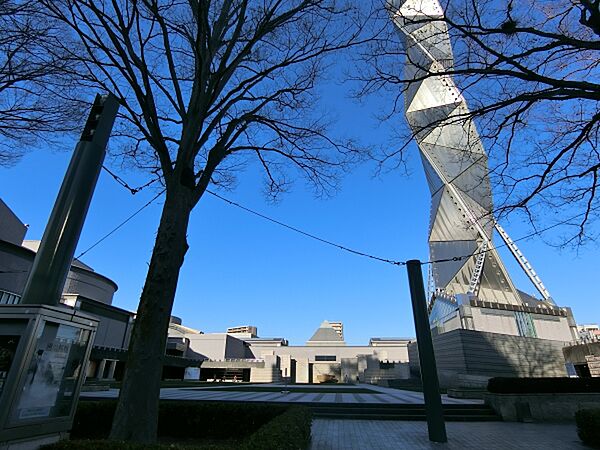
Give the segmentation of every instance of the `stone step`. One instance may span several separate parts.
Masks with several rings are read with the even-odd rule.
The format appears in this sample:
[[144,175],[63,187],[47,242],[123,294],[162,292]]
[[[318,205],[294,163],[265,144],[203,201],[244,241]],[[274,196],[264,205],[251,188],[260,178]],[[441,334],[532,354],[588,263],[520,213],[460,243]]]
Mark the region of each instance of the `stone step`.
[[[421,404],[381,405],[347,404],[311,404],[310,406],[315,417],[324,418],[353,419],[388,420],[414,420],[419,421],[426,420],[426,415],[425,406]],[[501,419],[492,409],[484,405],[444,405],[444,416],[447,421],[500,421]]]

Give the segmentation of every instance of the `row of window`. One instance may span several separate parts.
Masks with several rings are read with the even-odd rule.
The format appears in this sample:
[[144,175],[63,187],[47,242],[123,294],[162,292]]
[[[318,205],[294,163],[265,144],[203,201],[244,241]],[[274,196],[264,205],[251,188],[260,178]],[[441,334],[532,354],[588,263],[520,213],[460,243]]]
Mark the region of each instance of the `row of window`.
[[336,356],[334,355],[316,355],[315,357],[315,361],[336,361]]
[[15,304],[19,303],[21,297],[19,295],[0,290],[0,304],[9,305]]

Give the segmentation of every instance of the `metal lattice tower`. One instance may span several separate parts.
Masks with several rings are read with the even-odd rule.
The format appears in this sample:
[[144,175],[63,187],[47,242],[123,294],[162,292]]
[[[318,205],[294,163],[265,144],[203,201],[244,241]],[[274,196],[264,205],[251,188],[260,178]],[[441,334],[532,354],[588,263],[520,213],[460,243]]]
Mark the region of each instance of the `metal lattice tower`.
[[[488,167],[488,158],[474,123],[469,116],[467,103],[451,77],[443,73],[453,66],[453,54],[443,10],[437,0],[397,0],[387,2],[392,19],[405,37],[406,56],[405,79],[412,80],[405,92],[405,110],[407,120],[418,144],[432,198],[429,243],[431,260],[450,259],[450,261],[432,264],[432,271],[436,291],[449,295],[464,293],[475,294],[483,300],[496,303],[521,304],[521,299],[492,241],[495,224],[492,212],[493,206]],[[550,300],[549,294],[527,261],[523,268],[545,300]],[[500,234],[514,254],[516,246],[500,228]],[[460,259],[454,257],[472,254],[472,256]]]

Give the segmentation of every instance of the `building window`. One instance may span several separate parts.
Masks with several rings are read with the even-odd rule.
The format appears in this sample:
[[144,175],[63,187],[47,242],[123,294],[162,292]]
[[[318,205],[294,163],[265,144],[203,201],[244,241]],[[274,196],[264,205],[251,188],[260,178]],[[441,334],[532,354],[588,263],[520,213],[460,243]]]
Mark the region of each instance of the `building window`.
[[18,304],[21,296],[0,290],[0,304],[10,305],[14,304]]
[[526,312],[516,311],[515,315],[517,326],[520,336],[529,337],[537,337],[537,335],[531,314]]
[[315,361],[336,361],[336,356],[334,355],[316,355],[315,357]]

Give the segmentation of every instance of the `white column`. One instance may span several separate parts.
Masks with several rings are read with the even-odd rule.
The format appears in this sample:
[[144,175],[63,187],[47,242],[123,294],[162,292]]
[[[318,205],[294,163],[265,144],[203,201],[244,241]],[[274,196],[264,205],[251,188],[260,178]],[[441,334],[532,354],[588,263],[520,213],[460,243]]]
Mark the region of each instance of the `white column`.
[[96,374],[96,378],[99,380],[103,379],[103,375],[105,367],[107,361],[106,359],[102,359],[98,365]]
[[108,374],[107,379],[113,380],[114,378],[114,374],[116,367],[117,362],[116,360],[112,360],[110,361],[109,362],[109,370]]

